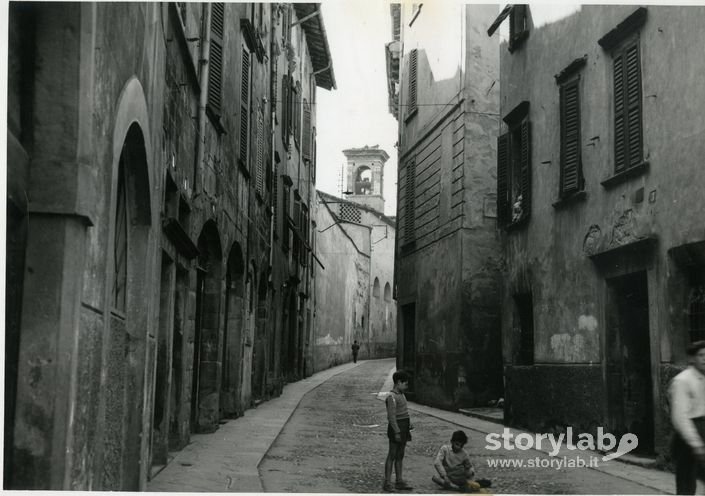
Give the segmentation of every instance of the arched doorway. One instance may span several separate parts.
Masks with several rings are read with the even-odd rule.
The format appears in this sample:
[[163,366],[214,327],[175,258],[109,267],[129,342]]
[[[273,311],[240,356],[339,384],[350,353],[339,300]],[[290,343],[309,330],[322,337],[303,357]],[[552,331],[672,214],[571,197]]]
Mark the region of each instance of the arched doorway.
[[242,360],[242,339],[244,300],[244,258],[239,243],[235,242],[232,247],[228,257],[226,279],[226,288],[223,353],[222,359],[223,377],[221,389],[221,418],[233,418],[242,413],[243,408],[238,399],[240,395],[241,368]]
[[220,239],[215,222],[211,220],[205,224],[198,239],[198,248],[199,252],[197,272],[195,330],[193,344],[193,367],[191,409],[191,428],[193,432],[211,432],[217,429],[220,413],[219,409],[220,389],[219,383],[220,379],[221,356],[219,352],[221,343],[219,326],[222,277],[222,253]]
[[144,379],[149,302],[148,240],[151,223],[150,186],[144,136],[139,125],[134,122],[128,130],[122,148],[116,172],[112,253],[112,281],[110,299],[109,341],[105,367],[110,376],[105,383],[106,407],[105,412],[104,489],[135,490],[139,489]]

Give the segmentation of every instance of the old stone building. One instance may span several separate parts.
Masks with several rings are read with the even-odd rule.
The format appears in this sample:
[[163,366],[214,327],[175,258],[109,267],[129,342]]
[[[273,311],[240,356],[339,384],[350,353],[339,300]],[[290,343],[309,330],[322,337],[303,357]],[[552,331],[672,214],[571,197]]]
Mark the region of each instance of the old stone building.
[[183,448],[192,432],[213,432],[222,420],[237,416],[255,402],[280,393],[283,383],[305,375],[308,338],[314,309],[309,287],[311,226],[308,213],[315,189],[315,105],[317,88],[334,89],[335,81],[323,23],[318,4],[234,3],[11,3],[9,20],[7,289],[6,304],[5,488],[19,489],[142,490],[151,472],[167,462],[168,451]]
[[598,425],[615,434],[636,433],[641,452],[667,454],[670,427],[666,394],[667,381],[685,364],[685,345],[703,337],[703,300],[705,231],[698,215],[703,209],[701,158],[705,152],[700,130],[705,127],[702,105],[705,90],[692,66],[705,42],[703,7],[629,6],[583,6],[570,16],[536,28],[528,5],[509,6],[490,28],[490,33],[508,15],[510,38],[501,46],[501,134],[498,138],[498,221],[501,227],[507,267],[503,280],[502,323],[506,377],[505,421],[542,432],[570,425],[582,432],[594,432]]
[[498,124],[499,82],[498,42],[485,36],[486,28],[497,15],[497,6],[463,5],[442,2],[431,4],[391,4],[392,41],[386,46],[389,106],[399,123],[397,219],[399,228],[397,240],[394,292],[399,306],[398,334],[399,352],[398,366],[413,373],[412,393],[419,402],[448,408],[484,404],[502,395],[502,379],[499,310],[500,254],[495,215],[496,141]]
[[316,271],[315,371],[352,360],[351,345],[355,339],[360,345],[360,359],[379,358],[395,356],[397,347],[396,322],[396,304],[392,295],[396,225],[395,219],[384,215],[384,199],[381,194],[384,174],[383,167],[389,155],[377,146],[343,150],[348,160],[346,165],[349,195],[344,200],[320,191],[316,208],[316,253],[321,262]]

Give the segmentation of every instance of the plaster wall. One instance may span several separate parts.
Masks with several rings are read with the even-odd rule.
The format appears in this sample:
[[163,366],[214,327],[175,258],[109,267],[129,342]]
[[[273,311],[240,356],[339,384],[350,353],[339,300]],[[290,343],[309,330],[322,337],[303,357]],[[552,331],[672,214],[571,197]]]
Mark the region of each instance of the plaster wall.
[[[534,352],[536,368],[565,364],[583,367],[605,363],[605,278],[638,270],[647,270],[649,299],[650,357],[654,394],[657,449],[666,445],[664,426],[668,418],[660,405],[665,394],[661,363],[684,362],[683,348],[687,339],[687,324],[681,317],[685,302],[682,293],[685,277],[668,252],[671,248],[703,240],[705,236],[697,217],[704,207],[701,175],[696,174],[705,146],[698,137],[705,124],[700,107],[705,89],[695,82],[696,74],[690,67],[705,39],[700,27],[705,11],[702,7],[648,6],[646,21],[639,31],[642,81],[643,150],[648,166],[644,172],[607,187],[601,183],[614,175],[612,56],[596,42],[636,10],[636,6],[583,6],[580,11],[566,18],[531,31],[528,39],[513,53],[501,46],[501,116],[505,115],[522,101],[530,101],[532,182],[531,218],[526,227],[507,233],[505,252],[508,270],[504,277],[503,312],[504,362],[511,365],[516,336],[512,328],[513,294],[532,291],[534,306]],[[581,56],[587,56],[587,63],[580,71],[581,151],[586,197],[576,202],[555,209],[559,191],[559,92],[553,76]],[[599,265],[588,256],[650,237],[658,239],[653,251],[623,264]],[[563,381],[565,388],[578,388],[578,378],[571,375],[543,379],[552,384]],[[599,383],[594,383],[592,393],[604,409],[607,401]],[[521,380],[513,385],[515,391],[530,385]],[[565,413],[560,420],[567,422],[572,416]],[[526,416],[515,408],[515,418]]]

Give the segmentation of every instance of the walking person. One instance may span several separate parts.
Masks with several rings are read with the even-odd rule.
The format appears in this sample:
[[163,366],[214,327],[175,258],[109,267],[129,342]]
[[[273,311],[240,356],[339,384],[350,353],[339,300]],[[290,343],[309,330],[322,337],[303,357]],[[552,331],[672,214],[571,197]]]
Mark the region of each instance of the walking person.
[[385,475],[383,491],[392,491],[391,478],[393,468],[396,476],[395,489],[408,490],[413,489],[403,478],[403,461],[406,443],[411,440],[411,427],[406,398],[404,393],[408,388],[409,377],[404,371],[396,371],[392,377],[394,385],[386,399],[386,405],[388,421],[387,433],[389,441],[389,449],[385,464]]
[[351,346],[352,351],[353,361],[355,364],[357,361],[358,354],[360,347],[356,339]]
[[705,341],[697,341],[690,344],[686,350],[689,357],[689,366],[673,378],[669,387],[669,393],[672,424],[675,430],[672,445],[672,454],[675,465],[676,494],[695,495],[697,480],[705,483],[705,443],[703,437],[705,430]]

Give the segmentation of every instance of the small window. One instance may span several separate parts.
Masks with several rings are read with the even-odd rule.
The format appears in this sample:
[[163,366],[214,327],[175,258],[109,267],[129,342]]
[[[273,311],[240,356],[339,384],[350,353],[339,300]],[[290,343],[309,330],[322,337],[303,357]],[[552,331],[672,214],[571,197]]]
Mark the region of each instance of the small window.
[[509,131],[498,137],[497,168],[497,216],[499,224],[506,227],[520,223],[530,217],[531,201],[531,156],[530,123],[528,119],[529,102],[521,102],[504,120],[508,125]]
[[376,277],[375,276],[373,287],[373,297],[378,298],[380,297],[380,283],[378,278]]
[[387,302],[391,302],[391,288],[389,283],[386,283],[384,289],[384,301]]

